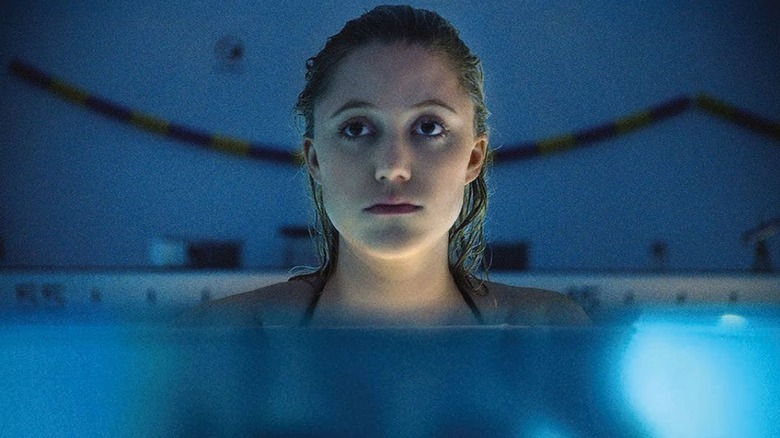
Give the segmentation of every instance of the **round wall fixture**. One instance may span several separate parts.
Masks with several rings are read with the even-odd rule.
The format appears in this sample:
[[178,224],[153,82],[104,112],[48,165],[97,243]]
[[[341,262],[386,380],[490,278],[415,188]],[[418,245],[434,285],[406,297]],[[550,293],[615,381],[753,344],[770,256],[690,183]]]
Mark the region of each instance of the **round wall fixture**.
[[214,48],[214,52],[218,67],[229,70],[238,70],[240,67],[244,58],[245,52],[245,47],[243,41],[237,37],[231,35],[227,35],[218,39]]

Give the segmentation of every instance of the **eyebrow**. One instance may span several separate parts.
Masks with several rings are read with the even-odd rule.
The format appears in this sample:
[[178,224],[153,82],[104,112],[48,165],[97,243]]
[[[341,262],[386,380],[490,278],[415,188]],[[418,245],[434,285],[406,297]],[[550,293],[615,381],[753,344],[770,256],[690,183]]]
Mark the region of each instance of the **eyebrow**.
[[[334,118],[341,113],[351,109],[372,108],[376,107],[369,102],[358,100],[350,100],[331,114],[330,118]],[[417,109],[427,107],[435,106],[443,108],[448,111],[458,115],[458,112],[450,106],[438,99],[428,99],[415,104],[410,108]]]
[[353,109],[368,108],[374,107],[374,105],[370,103],[365,101],[355,100],[350,100],[335,111],[331,114],[330,118],[334,118],[343,112],[349,110]]
[[458,112],[450,106],[444,102],[438,99],[429,99],[418,103],[412,106],[412,108],[421,108],[425,107],[436,106],[441,107],[455,114],[458,114]]

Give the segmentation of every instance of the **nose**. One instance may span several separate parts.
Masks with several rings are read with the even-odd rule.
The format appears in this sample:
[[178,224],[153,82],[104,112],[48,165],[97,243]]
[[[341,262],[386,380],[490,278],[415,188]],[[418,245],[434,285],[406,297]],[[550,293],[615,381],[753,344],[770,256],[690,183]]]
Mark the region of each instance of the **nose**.
[[388,138],[378,146],[376,153],[376,162],[375,177],[377,181],[382,181],[399,182],[408,181],[411,177],[411,156],[412,152],[409,144],[404,140],[398,136],[388,136]]

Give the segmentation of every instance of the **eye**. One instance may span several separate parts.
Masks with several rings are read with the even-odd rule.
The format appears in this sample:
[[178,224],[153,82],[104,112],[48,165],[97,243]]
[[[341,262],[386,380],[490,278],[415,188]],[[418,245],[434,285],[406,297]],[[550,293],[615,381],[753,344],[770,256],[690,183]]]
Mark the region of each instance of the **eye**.
[[372,131],[366,123],[357,121],[352,121],[344,124],[340,129],[341,135],[347,138],[353,139],[372,134]]
[[422,120],[415,125],[414,130],[414,134],[430,137],[437,137],[443,135],[446,131],[445,127],[441,123],[431,120]]

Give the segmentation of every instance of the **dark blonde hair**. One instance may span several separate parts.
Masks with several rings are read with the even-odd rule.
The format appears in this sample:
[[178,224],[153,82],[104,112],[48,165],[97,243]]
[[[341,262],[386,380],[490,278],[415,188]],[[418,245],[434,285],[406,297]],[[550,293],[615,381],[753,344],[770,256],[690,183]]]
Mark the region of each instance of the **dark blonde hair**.
[[[294,108],[305,124],[304,136],[314,138],[314,105],[327,91],[331,78],[343,59],[358,48],[373,43],[403,43],[420,46],[442,56],[457,74],[461,87],[471,98],[474,108],[474,129],[476,135],[488,135],[487,119],[488,113],[484,100],[483,75],[480,61],[461,40],[457,30],[446,20],[434,12],[400,5],[396,6],[379,6],[355,19],[348,21],[340,31],[328,39],[323,49],[315,56],[307,59],[306,84]],[[479,176],[466,187],[463,206],[458,218],[449,232],[449,268],[460,290],[481,290],[481,285],[475,285],[472,280],[479,273],[486,274],[483,256],[485,246],[483,229],[488,197],[485,174],[491,160],[489,150]],[[315,207],[318,251],[321,264],[317,272],[327,279],[334,272],[338,257],[339,234],[330,220],[324,207],[321,188],[310,175],[309,182]]]

